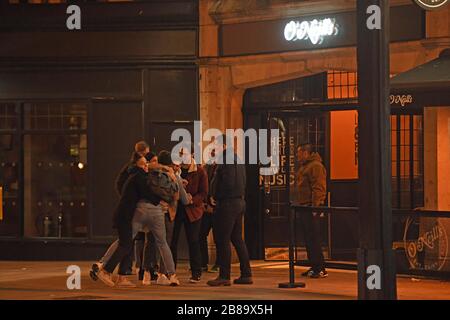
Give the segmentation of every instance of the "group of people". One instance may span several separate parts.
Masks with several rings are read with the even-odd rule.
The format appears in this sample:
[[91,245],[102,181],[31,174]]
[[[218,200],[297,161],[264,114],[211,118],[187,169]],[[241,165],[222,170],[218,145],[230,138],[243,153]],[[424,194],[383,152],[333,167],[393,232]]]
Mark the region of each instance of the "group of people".
[[[118,239],[112,243],[102,258],[92,266],[90,275],[93,280],[99,280],[111,287],[133,287],[137,285],[126,277],[131,271],[133,256],[135,256],[138,278],[145,285],[149,285],[153,282],[159,285],[176,286],[181,285],[176,273],[178,256],[177,251],[181,230],[184,226],[189,251],[190,273],[189,283],[199,283],[203,273],[207,271],[220,273],[216,278],[206,282],[210,286],[231,286],[231,251],[230,242],[235,247],[240,263],[241,276],[233,280],[234,284],[252,284],[253,280],[247,248],[242,237],[242,220],[245,209],[245,196],[246,179],[245,166],[238,161],[233,149],[224,143],[219,144],[213,151],[217,153],[217,161],[212,161],[202,166],[196,163],[192,154],[182,148],[184,162],[173,162],[170,151],[162,151],[157,155],[151,152],[147,142],[141,141],[136,144],[130,162],[123,167],[116,180],[116,189],[121,197],[114,212],[114,228],[117,229]],[[207,238],[212,229],[216,248],[216,264],[208,270],[209,256]],[[158,190],[175,191],[168,196]],[[231,156],[235,162],[221,161]],[[152,180],[164,185],[154,187]],[[118,276],[114,277],[113,273],[118,265]]]

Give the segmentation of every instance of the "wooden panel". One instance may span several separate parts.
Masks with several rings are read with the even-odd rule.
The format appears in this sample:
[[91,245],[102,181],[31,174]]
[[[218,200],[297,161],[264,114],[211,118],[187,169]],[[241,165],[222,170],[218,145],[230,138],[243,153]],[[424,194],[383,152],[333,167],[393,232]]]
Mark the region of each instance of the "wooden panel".
[[[115,29],[126,30],[131,29],[136,30],[140,30],[157,25],[198,25],[198,5],[196,0],[162,0],[158,1],[139,1],[115,3],[97,2],[77,3],[81,10],[82,26],[82,30],[110,30]],[[67,4],[35,5],[22,4],[6,5],[0,4],[1,8],[0,13],[0,30],[33,30],[66,30],[66,20],[68,16],[66,13]]]
[[117,175],[122,167],[130,158],[135,143],[143,138],[141,122],[142,108],[141,103],[123,103],[106,102],[102,103],[95,103],[92,107],[92,117],[90,123],[94,124],[91,128],[89,158],[91,165],[90,175],[92,200],[91,215],[92,219],[91,226],[93,237],[104,236],[110,236],[112,233],[112,219],[113,211],[118,202],[118,196],[116,191],[114,182]]
[[119,70],[115,71],[109,70],[73,71],[57,71],[51,72],[47,71],[33,72],[0,72],[0,98],[4,98],[57,97],[67,98],[68,97],[119,97],[142,96],[141,90],[141,74],[140,70]]
[[173,30],[98,32],[21,32],[0,33],[0,58],[11,57],[15,59],[28,57],[39,58],[45,57],[54,58],[100,58],[105,59],[113,57],[144,58],[167,56],[195,56],[197,52],[197,47],[196,43],[197,33],[195,29]]
[[198,93],[198,80],[196,67],[187,69],[173,69],[149,70],[149,86],[150,108],[149,116],[151,117],[151,121],[158,121],[189,120],[197,120],[199,116],[197,99]]

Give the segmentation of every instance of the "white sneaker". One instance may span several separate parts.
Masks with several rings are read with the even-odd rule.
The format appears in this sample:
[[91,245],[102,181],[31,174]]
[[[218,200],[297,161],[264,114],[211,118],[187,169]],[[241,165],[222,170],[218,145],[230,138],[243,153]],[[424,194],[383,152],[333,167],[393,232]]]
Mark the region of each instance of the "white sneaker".
[[168,286],[172,284],[171,283],[170,281],[165,274],[158,274],[158,278],[156,282],[157,286],[158,285]]
[[107,285],[107,286],[114,287],[115,284],[112,277],[112,274],[109,273],[103,269],[100,269],[98,273],[97,274],[98,279],[100,279],[103,283]]
[[171,286],[179,286],[180,284],[179,280],[177,278],[176,274],[173,274],[169,276],[170,287]]
[[151,285],[151,275],[149,271],[145,271],[144,274],[144,276],[142,282],[143,285]]
[[127,277],[119,275],[115,284],[116,287],[125,288],[135,288],[136,286],[137,285],[127,279]]

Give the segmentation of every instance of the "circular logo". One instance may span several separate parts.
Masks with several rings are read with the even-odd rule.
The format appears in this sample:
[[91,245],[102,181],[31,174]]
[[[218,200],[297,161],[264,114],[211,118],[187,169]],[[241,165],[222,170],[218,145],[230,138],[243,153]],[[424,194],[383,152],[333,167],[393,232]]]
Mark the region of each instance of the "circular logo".
[[442,269],[448,257],[448,248],[449,246],[447,234],[444,227],[439,221],[438,219],[428,218],[429,222],[420,224],[417,218],[408,218],[405,224],[404,237],[403,237],[405,252],[412,269],[429,270],[438,271]]
[[448,0],[415,0],[416,3],[424,9],[428,10],[432,10],[437,9],[443,6],[448,3]]

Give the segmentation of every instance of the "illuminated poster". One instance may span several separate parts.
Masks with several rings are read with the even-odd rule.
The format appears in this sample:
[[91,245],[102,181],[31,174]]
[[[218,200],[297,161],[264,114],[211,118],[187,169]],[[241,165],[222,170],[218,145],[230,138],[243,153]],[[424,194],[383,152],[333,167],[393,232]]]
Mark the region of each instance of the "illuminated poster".
[[349,111],[337,111],[331,112],[331,124],[330,145],[331,151],[330,156],[330,175],[332,180],[349,179],[358,179],[358,116],[357,111],[353,110]]

